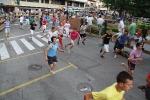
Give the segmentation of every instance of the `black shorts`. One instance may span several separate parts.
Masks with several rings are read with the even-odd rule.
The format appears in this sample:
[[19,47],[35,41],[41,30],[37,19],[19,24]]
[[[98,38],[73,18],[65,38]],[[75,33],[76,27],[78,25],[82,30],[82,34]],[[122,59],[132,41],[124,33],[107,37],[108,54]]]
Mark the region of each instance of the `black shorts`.
[[85,32],[84,34],[80,34],[81,38],[85,38],[86,36]]
[[48,41],[48,44],[53,43],[50,41]]
[[119,41],[116,46],[116,48],[121,50],[122,49],[124,48],[124,44],[120,44]]
[[20,22],[20,25],[23,25],[23,22]]
[[49,65],[55,63],[53,62],[58,62],[57,59],[57,57],[56,56],[52,57],[47,56],[48,58],[48,63]]
[[134,70],[135,68],[135,64],[131,62],[128,60],[128,68],[129,66],[130,70]]

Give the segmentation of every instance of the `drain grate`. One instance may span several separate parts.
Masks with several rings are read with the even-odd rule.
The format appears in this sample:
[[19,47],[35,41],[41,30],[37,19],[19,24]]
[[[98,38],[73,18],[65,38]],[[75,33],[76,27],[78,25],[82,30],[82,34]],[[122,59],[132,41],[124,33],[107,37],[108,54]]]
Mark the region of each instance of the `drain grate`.
[[81,92],[85,93],[90,92],[93,90],[92,86],[86,83],[81,83],[77,85],[77,89]]
[[28,69],[29,70],[33,71],[37,71],[42,69],[42,66],[41,65],[33,64],[29,66]]

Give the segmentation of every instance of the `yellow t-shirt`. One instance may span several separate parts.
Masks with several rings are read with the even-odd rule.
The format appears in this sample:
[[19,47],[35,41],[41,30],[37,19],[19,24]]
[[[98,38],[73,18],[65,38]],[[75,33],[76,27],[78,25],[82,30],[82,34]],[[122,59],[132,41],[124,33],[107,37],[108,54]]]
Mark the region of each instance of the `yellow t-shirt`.
[[118,92],[116,89],[116,87],[115,87],[117,83],[114,83],[114,84],[99,92],[92,92],[92,93],[94,100],[122,100],[123,96],[125,92],[125,91]]

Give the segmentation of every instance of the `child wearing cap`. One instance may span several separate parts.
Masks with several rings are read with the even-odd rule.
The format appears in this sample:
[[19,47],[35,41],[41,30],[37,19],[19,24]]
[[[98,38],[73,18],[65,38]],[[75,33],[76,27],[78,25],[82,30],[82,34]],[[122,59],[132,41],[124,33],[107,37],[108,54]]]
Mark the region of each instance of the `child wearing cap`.
[[137,32],[136,35],[133,36],[134,44],[133,48],[135,51],[136,48],[136,44],[139,43],[143,43],[143,39],[141,35],[141,32]]

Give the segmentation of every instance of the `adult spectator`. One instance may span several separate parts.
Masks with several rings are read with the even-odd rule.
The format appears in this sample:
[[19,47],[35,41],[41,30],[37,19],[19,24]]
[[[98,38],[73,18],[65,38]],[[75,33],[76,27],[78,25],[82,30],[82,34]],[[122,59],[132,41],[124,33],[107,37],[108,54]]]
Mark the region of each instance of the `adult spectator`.
[[87,23],[89,24],[87,24],[89,28],[90,32],[91,35],[91,30],[93,18],[90,14],[88,18],[87,19]]
[[104,20],[100,14],[99,17],[97,20],[97,24],[99,28],[99,36],[101,36],[102,30],[102,26],[104,22]]
[[120,33],[124,33],[124,24],[122,20],[120,19],[122,18],[118,18],[117,20],[119,24],[118,25],[118,32]]
[[136,33],[136,24],[133,22],[132,21],[130,18],[128,21],[130,25],[129,28],[129,34],[128,34],[130,38],[129,45],[130,46],[131,46],[131,42],[133,38],[133,37]]

